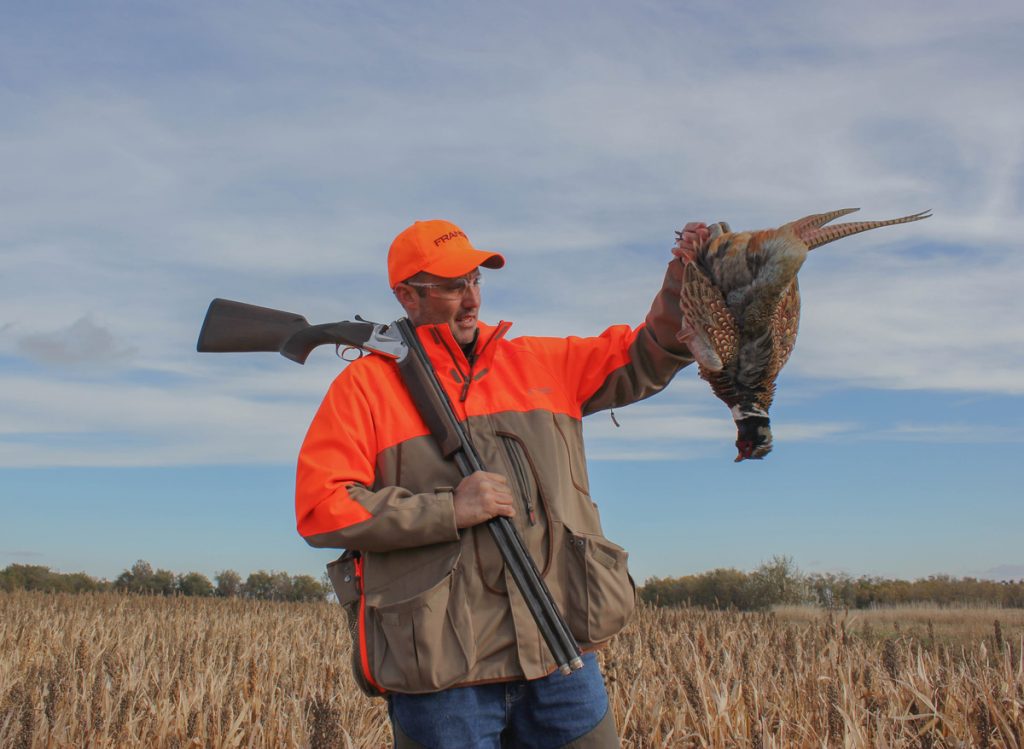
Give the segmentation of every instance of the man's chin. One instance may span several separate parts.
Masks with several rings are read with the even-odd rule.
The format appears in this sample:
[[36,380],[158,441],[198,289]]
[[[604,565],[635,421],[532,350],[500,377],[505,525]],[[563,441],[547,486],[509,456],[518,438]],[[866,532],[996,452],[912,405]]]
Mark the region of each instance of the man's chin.
[[466,319],[453,321],[451,327],[454,338],[461,346],[472,342],[476,336],[478,325],[478,320],[475,317]]

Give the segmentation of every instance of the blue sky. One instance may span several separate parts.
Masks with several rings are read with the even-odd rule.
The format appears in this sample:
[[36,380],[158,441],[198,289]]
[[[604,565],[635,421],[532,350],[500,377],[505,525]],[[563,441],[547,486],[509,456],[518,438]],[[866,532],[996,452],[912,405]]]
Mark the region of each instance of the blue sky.
[[1015,93],[1024,72],[1024,11],[1019,3],[867,2],[854,8],[812,3],[647,3],[146,3],[2,3],[0,62],[0,564],[31,563],[112,578],[138,558],[178,572],[271,569],[318,575],[333,553],[308,548],[293,531],[293,462],[308,421],[341,362],[321,349],[304,368],[272,355],[202,356],[193,351],[208,300],[220,296],[300,312],[316,323],[361,315],[386,322],[401,314],[387,288],[384,253],[393,236],[413,220],[442,217],[460,223],[478,247],[502,250],[509,265],[488,276],[482,318],[513,320],[518,334],[593,334],[614,323],[641,321],[663,271],[675,231],[689,220],[728,220],[736,229],[774,226],[812,212],[860,205],[862,218],[886,218],[932,208],[933,219],[845,239],[814,252],[801,272],[802,330],[772,411],[776,448],[766,461],[734,465],[732,419],[691,368],[655,399],[618,411],[619,429],[602,413],[586,420],[592,487],[609,537],[629,548],[635,577],[688,574],[726,565],[748,570],[775,554],[790,554],[803,570],[913,577],[936,573],[1024,578],[1024,522],[1019,463],[1024,437],[1024,325],[1020,321],[1024,103]]

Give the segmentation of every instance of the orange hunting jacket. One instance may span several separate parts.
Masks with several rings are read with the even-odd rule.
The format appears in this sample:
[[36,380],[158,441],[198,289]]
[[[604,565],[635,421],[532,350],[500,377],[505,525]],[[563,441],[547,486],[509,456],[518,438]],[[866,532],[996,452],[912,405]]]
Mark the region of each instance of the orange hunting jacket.
[[[458,530],[454,520],[453,489],[462,479],[454,463],[445,460],[412,403],[392,360],[370,354],[347,366],[331,385],[308,431],[298,459],[296,501],[298,531],[312,546],[350,549],[328,569],[337,594],[348,614],[354,648],[353,667],[358,684],[371,695],[388,691],[423,693],[466,684],[545,676],[556,666],[485,525]],[[672,262],[645,322],[635,329],[621,324],[591,338],[508,337],[509,322],[493,327],[481,324],[474,357],[467,359],[446,325],[425,325],[416,330],[440,379],[487,469],[508,476],[518,503],[514,522],[579,644],[590,650],[623,629],[633,610],[636,591],[627,569],[627,552],[604,537],[597,508],[589,494],[580,418],[598,410],[629,404],[658,392],[693,358],[678,340],[680,263]]]

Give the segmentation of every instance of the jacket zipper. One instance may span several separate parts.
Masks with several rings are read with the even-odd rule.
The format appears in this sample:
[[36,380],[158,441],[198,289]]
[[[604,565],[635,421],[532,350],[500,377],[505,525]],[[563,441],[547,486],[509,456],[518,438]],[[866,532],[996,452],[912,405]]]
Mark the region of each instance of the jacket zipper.
[[[494,341],[503,337],[509,326],[507,323],[499,323],[492,333],[492,334],[479,350],[472,353],[470,357],[467,357],[470,369],[460,396],[460,402],[465,402],[468,395],[469,388],[474,379],[474,372],[475,364],[478,359]],[[487,371],[486,369],[481,371],[481,375]]]
[[441,344],[448,354],[454,366],[454,371],[457,376],[453,378],[458,382],[462,377],[463,386],[460,392],[459,402],[464,402],[468,394],[469,386],[472,380],[473,368],[473,364],[475,360],[475,354],[472,360],[464,356],[469,364],[469,375],[467,376],[460,365],[458,357],[441,334],[435,328],[433,330],[435,341]]
[[479,350],[474,352],[465,358],[469,367],[468,375],[464,373],[457,356],[443,336],[434,327],[433,334],[435,341],[442,344],[448,353],[458,375],[464,378],[460,393],[459,402],[465,402],[468,396],[469,389],[474,379],[475,365],[477,360],[491,344],[494,341],[502,337],[509,327],[508,323],[502,323],[495,328],[492,334]]
[[477,358],[477,353],[474,351],[467,356],[467,360],[469,365],[469,370],[468,375],[466,375],[464,384],[460,394],[460,402],[465,402],[467,397],[470,386],[473,380],[475,363]]
[[535,525],[537,521],[534,505],[526,476],[526,469],[514,445],[514,439],[502,435],[501,440],[504,446],[514,473],[514,477],[527,512],[530,525]]

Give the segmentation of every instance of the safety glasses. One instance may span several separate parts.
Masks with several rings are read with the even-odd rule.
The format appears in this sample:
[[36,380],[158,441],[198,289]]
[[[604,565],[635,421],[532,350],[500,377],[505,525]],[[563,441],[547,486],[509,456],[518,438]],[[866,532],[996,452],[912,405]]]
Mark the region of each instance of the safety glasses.
[[483,282],[483,276],[478,274],[472,277],[463,277],[437,282],[420,282],[406,281],[405,284],[416,288],[429,290],[434,296],[445,299],[459,299],[469,290],[478,291]]

